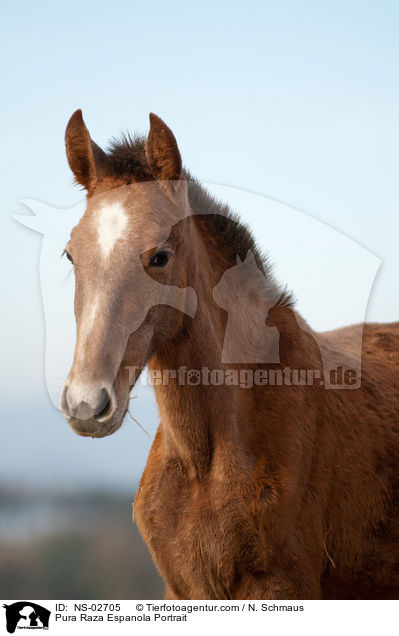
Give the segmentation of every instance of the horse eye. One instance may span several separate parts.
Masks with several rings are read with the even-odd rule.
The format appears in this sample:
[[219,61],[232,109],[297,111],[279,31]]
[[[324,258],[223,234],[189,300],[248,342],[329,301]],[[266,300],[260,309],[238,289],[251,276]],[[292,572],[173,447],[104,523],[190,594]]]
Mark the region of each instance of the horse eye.
[[150,265],[152,267],[163,267],[168,263],[170,255],[167,251],[160,251],[151,258]]
[[64,249],[64,253],[69,261],[73,264],[73,259],[70,253],[65,250]]

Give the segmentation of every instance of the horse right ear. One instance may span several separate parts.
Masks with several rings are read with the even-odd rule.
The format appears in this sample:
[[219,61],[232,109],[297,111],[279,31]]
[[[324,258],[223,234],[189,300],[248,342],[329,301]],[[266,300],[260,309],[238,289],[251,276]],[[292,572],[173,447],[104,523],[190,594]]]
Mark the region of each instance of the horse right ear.
[[79,108],[71,117],[67,125],[65,136],[66,152],[69,165],[74,175],[76,182],[84,186],[90,195],[98,179],[103,174],[107,156],[101,148],[91,140],[88,130],[84,122],[81,110]]
[[146,156],[149,167],[154,178],[166,182],[170,182],[169,185],[173,190],[176,186],[175,182],[181,179],[182,173],[182,161],[176,140],[172,132],[169,128],[159,117],[150,112],[150,129],[146,145]]

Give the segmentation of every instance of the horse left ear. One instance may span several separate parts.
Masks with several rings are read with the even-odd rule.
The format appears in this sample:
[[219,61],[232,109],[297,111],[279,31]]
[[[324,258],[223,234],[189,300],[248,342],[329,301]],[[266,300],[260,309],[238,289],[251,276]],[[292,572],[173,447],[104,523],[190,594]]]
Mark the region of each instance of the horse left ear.
[[146,145],[146,155],[148,164],[151,172],[155,179],[163,181],[176,181],[180,179],[182,175],[182,161],[176,140],[172,132],[164,122],[154,114],[150,112],[150,130]]
[[79,108],[71,117],[67,125],[65,136],[65,140],[68,163],[74,175],[76,182],[84,186],[90,195],[96,183],[98,178],[102,176],[107,162],[107,157],[103,150],[91,139],[89,132],[84,122],[81,110]]

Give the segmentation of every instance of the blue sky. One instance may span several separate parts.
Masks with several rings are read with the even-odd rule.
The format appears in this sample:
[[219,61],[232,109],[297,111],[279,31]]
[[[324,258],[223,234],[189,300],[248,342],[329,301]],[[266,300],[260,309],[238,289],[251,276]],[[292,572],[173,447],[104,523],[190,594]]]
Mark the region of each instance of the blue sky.
[[[23,439],[21,477],[37,474],[27,459],[40,429],[40,419],[50,421],[53,408],[47,398],[43,371],[44,325],[38,273],[41,237],[10,220],[10,213],[28,213],[19,201],[24,198],[38,199],[63,209],[81,201],[83,192],[73,186],[64,151],[64,131],[69,116],[80,106],[94,139],[103,146],[122,129],[147,131],[150,110],[162,117],[175,132],[186,165],[201,180],[242,189],[284,202],[343,232],[379,256],[383,260],[370,301],[368,317],[373,320],[396,320],[399,315],[397,284],[398,262],[399,89],[397,80],[399,8],[396,2],[339,1],[221,2],[80,2],[3,2],[0,32],[3,98],[0,103],[2,129],[1,168],[2,179],[3,343],[6,368],[2,367],[3,405],[12,425],[7,435],[11,457],[15,450],[14,439]],[[45,428],[49,447],[62,443],[72,456],[78,447],[87,449],[87,464],[100,455],[99,444],[75,438],[54,410],[54,429]],[[47,468],[44,455],[36,470],[46,479],[58,469]],[[120,433],[121,445],[130,433],[131,444],[140,447],[143,439],[132,432]],[[118,441],[100,440],[102,455],[117,447]],[[35,422],[27,422],[25,405],[34,402]],[[357,262],[348,262],[348,271],[356,271]],[[146,451],[143,446],[138,464],[143,463]],[[263,245],[273,255],[273,245]]]

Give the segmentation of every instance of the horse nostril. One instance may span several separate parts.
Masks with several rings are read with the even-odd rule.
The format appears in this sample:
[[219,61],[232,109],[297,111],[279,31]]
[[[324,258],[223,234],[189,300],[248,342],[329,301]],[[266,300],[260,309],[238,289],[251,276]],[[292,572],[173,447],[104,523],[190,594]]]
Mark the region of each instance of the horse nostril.
[[63,389],[61,394],[60,401],[61,410],[68,415],[69,415],[69,408],[67,400],[67,394],[68,386],[64,385]]
[[108,416],[112,409],[112,404],[111,397],[108,391],[104,387],[100,393],[98,405],[94,414],[95,419],[100,419]]
[[85,420],[94,419],[102,423],[111,419],[116,409],[117,404],[114,391],[110,391],[104,387],[100,389],[78,384],[66,384],[63,389],[60,398],[60,404],[62,412],[67,418],[71,418],[79,420]]

